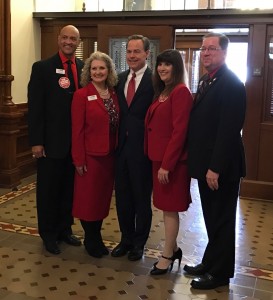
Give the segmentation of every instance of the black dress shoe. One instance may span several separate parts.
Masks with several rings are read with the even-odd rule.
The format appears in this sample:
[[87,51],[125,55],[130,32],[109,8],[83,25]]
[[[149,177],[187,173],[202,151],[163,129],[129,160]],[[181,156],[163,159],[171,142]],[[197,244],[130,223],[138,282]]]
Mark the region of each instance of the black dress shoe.
[[89,255],[97,258],[101,258],[103,255],[107,255],[109,254],[109,250],[108,249],[103,242],[104,241],[92,240],[84,240],[84,244],[85,248]]
[[131,245],[127,245],[120,243],[112,250],[111,255],[111,256],[116,257],[120,257],[126,255],[132,248],[132,246]]
[[105,255],[109,255],[109,251],[107,247],[104,245],[102,245],[101,248],[102,254]]
[[144,248],[142,247],[134,247],[133,249],[129,251],[128,256],[128,260],[132,261],[136,261],[141,259],[144,253]]
[[85,248],[87,252],[89,255],[90,256],[97,258],[102,258],[103,254],[100,248],[99,247],[85,246]]
[[109,250],[105,245],[102,240],[101,242],[100,240],[99,245],[100,249],[103,255],[108,255],[109,254]]
[[61,252],[58,246],[56,241],[44,241],[44,245],[46,250],[49,252],[53,254],[60,254]]
[[191,283],[192,288],[196,289],[205,290],[214,289],[218,287],[228,285],[229,283],[229,278],[216,278],[207,273],[206,274],[200,277],[193,279]]
[[61,240],[70,245],[75,246],[81,246],[81,242],[80,239],[73,235],[65,235],[61,237]]
[[183,270],[188,274],[194,276],[204,275],[205,274],[207,270],[205,266],[201,263],[195,266],[187,265],[184,266]]

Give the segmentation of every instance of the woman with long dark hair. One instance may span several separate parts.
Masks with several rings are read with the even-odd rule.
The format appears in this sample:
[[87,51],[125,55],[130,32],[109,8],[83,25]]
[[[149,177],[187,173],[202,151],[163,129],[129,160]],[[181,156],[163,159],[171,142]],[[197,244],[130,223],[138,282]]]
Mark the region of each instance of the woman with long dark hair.
[[193,100],[190,92],[186,85],[186,73],[181,55],[177,50],[170,49],[164,51],[158,55],[153,80],[155,94],[155,98],[147,113],[145,122],[146,126],[145,143],[145,150],[153,164],[153,202],[155,207],[163,211],[164,224],[165,228],[165,243],[162,255],[154,265],[151,271],[151,275],[160,275],[172,270],[174,261],[178,260],[180,266],[182,255],[182,251],[177,244],[177,237],[179,229],[179,216],[178,212],[186,211],[191,201],[190,194],[190,178],[188,174],[187,163],[187,149],[186,142],[188,123]]

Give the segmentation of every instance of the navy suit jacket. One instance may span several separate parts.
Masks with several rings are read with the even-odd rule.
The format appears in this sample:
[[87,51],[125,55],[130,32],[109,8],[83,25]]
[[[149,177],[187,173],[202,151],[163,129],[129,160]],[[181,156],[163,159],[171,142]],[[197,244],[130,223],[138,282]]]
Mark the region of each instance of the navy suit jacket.
[[120,110],[120,125],[119,130],[118,151],[118,155],[123,149],[126,142],[126,148],[129,149],[128,154],[140,161],[144,158],[144,122],[146,113],[149,107],[152,102],[154,94],[152,82],[152,73],[151,69],[147,68],[136,91],[130,107],[128,107],[125,96],[124,92],[124,88],[127,78],[129,74],[129,70],[126,71],[119,74],[119,79],[118,83],[116,87],[116,91],[118,98]]
[[[66,89],[61,87],[59,83],[59,78],[66,76],[57,71],[57,69],[63,69],[63,64],[58,53],[53,56],[45,60],[35,62],[32,67],[32,71],[28,87],[28,116],[29,136],[30,146],[40,145],[44,146],[47,157],[54,158],[64,158],[71,151],[71,105],[73,94],[70,94]],[[78,78],[80,81],[80,75],[84,64],[81,60],[76,58],[76,62]]]
[[189,124],[188,143],[188,162],[190,174],[193,178],[202,179],[204,180],[208,169],[220,174],[219,180],[223,179],[236,180],[245,175],[245,162],[244,149],[241,136],[241,132],[244,122],[246,106],[246,94],[244,85],[233,72],[228,69],[224,64],[216,73],[210,82],[210,84],[203,95],[194,105],[192,110]]

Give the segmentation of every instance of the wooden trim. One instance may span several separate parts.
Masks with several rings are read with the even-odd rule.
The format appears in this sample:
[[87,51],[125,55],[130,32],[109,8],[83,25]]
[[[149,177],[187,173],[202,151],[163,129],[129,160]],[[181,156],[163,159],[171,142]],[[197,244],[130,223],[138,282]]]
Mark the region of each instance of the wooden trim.
[[203,10],[189,10],[157,11],[132,11],[128,12],[124,11],[118,12],[49,12],[33,13],[34,18],[40,19],[41,24],[48,22],[64,25],[70,23],[77,24],[78,27],[86,25],[91,26],[97,26],[98,24],[121,25],[129,24],[132,25],[136,25],[173,26],[174,30],[176,28],[215,28],[215,26],[222,28],[228,27],[235,28],[239,27],[244,28],[248,28],[250,24],[273,24],[273,10],[244,11],[237,9],[205,9]]
[[111,25],[111,31],[109,31],[109,26],[100,24],[102,25],[98,25],[98,49],[108,54],[109,50],[109,39],[119,37],[117,38],[123,37],[127,38],[129,36],[133,34],[139,33],[145,36],[149,37],[150,40],[154,39],[160,41],[160,52],[166,49],[174,47],[174,35],[173,28],[169,26],[153,26],[133,25],[129,25],[125,27],[120,25]]
[[20,178],[23,178],[30,175],[34,174],[36,171],[36,160],[32,158],[32,155],[31,148],[29,145],[28,130],[27,117],[28,111],[28,107],[27,103],[23,103],[18,105],[18,108],[22,114],[22,116],[18,125],[19,129],[19,131],[17,135],[16,150],[16,159],[17,165],[19,169],[20,174]]
[[246,180],[244,179],[241,184],[240,197],[243,198],[251,199],[256,200],[260,200],[273,201],[272,194],[273,196],[273,182],[256,181],[252,180]]
[[259,180],[258,175],[259,152],[260,130],[260,125],[262,120],[263,102],[263,95],[264,73],[259,76],[252,76],[253,69],[257,67],[264,67],[265,39],[266,41],[266,24],[262,25],[250,26],[250,30],[248,54],[248,76],[246,84],[247,98],[247,109],[245,122],[243,132],[243,138],[245,146],[246,154],[247,176],[247,180]]
[[107,19],[108,18],[141,18],[146,17],[150,18],[167,17],[189,17],[191,18],[200,16],[204,16],[212,18],[215,17],[227,18],[234,17],[243,18],[243,19],[251,17],[272,17],[273,13],[273,9],[259,10],[252,10],[230,9],[197,9],[195,10],[161,10],[127,11],[121,11],[109,12],[105,11],[101,12],[34,12],[33,15],[34,18],[46,19],[59,18],[93,18],[91,17]]

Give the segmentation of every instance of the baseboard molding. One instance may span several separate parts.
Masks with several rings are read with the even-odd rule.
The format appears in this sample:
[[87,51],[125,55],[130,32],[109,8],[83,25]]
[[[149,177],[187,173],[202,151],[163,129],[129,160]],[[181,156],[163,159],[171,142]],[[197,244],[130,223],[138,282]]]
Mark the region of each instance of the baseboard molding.
[[273,201],[273,183],[271,182],[260,181],[248,180],[244,179],[242,182],[240,192],[240,196],[241,198],[245,198],[259,200],[269,201]]

